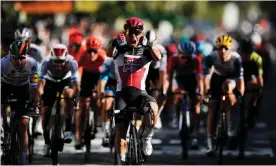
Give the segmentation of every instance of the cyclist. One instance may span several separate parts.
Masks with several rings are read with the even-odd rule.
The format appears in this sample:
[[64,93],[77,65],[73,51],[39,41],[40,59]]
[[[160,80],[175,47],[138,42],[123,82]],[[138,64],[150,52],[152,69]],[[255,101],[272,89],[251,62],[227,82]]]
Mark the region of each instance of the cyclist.
[[[89,37],[86,41],[86,45],[87,51],[85,54],[81,55],[79,62],[79,66],[83,68],[83,72],[81,78],[80,104],[80,112],[79,110],[77,114],[76,129],[76,133],[75,148],[77,149],[81,149],[82,142],[81,142],[83,130],[81,123],[84,120],[81,120],[82,115],[84,111],[88,110],[91,104],[92,104],[92,111],[97,110],[96,99],[96,94],[92,93],[92,90],[96,90],[98,81],[100,77],[100,72],[103,65],[107,57],[105,52],[102,48],[102,42],[98,37],[92,36],[93,37]],[[92,138],[94,137],[96,132],[96,128],[90,133],[92,134]],[[94,102],[90,101],[92,96]]]
[[252,42],[248,39],[242,39],[240,43],[239,49],[242,56],[242,60],[244,71],[245,90],[247,98],[246,108],[252,108],[248,113],[248,126],[253,128],[254,124],[254,115],[256,115],[257,108],[256,107],[257,102],[264,84],[263,81],[263,68],[262,57],[254,51],[254,47]]
[[[14,38],[17,40],[28,40],[30,44],[30,47],[27,54],[33,58],[38,62],[38,66],[40,69],[40,64],[44,57],[44,53],[41,48],[37,45],[33,43],[32,42],[32,34],[31,30],[25,27],[17,29],[14,33]],[[42,130],[41,120],[41,116],[40,116],[33,119],[34,121],[34,133],[37,135],[41,135],[43,131]]]
[[[185,41],[178,44],[179,53],[178,56],[170,58],[168,64],[168,75],[170,86],[173,92],[178,92],[184,90],[188,92],[189,98],[191,102],[189,103],[191,110],[192,115],[191,118],[193,129],[192,137],[191,148],[198,148],[198,142],[197,137],[199,125],[199,119],[198,119],[200,112],[200,102],[203,95],[203,83],[202,76],[203,72],[202,65],[202,61],[200,56],[194,56],[195,49],[191,42]],[[176,114],[176,105],[178,105],[180,100],[182,96],[180,95],[174,95],[173,100],[171,107],[170,107],[174,114]],[[177,122],[176,119],[172,121]]]
[[[51,48],[50,55],[44,59],[41,65],[40,78],[38,86],[38,92],[39,96],[42,96],[43,103],[42,112],[42,122],[45,144],[43,151],[44,156],[49,156],[51,147],[50,144],[49,132],[48,123],[51,109],[54,104],[56,97],[57,91],[63,90],[64,97],[69,98],[74,98],[78,99],[79,91],[79,82],[78,78],[79,78],[77,69],[78,65],[72,56],[68,54],[68,51],[66,46],[62,44],[56,44]],[[72,114],[73,100],[65,99],[64,107],[65,115],[65,126],[64,139],[65,143],[70,143],[72,140],[71,124],[72,120]]]
[[[154,98],[148,95],[145,88],[145,82],[148,72],[151,60],[160,60],[161,55],[157,48],[151,45],[143,35],[144,24],[142,20],[136,17],[131,17],[126,20],[126,22],[124,26],[125,34],[119,34],[118,37],[111,42],[108,47],[107,54],[110,58],[113,55],[115,65],[115,70],[117,81],[117,88],[115,96],[115,110],[123,110],[127,106],[131,106],[136,107],[144,111],[145,115],[143,125],[138,131],[140,136],[142,136],[142,150],[145,155],[151,155],[153,149],[151,144],[151,140],[153,133],[153,128],[157,121],[158,106]],[[116,129],[115,147],[119,164],[125,164],[125,159],[127,146],[126,139],[126,135],[129,121],[121,112],[115,116]],[[151,113],[153,110],[153,124],[151,125],[150,121]],[[115,47],[117,51],[113,54],[114,49]]]
[[[235,136],[235,132],[232,130],[231,115],[230,115],[232,107],[237,103],[237,96],[243,95],[244,91],[243,71],[241,59],[240,55],[237,52],[231,51],[232,42],[232,38],[227,35],[221,35],[216,40],[216,51],[212,52],[204,61],[204,73],[205,77],[211,77],[211,79],[205,79],[206,83],[210,89],[205,91],[205,95],[209,90],[211,95],[211,100],[208,105],[207,126],[207,155],[213,155],[213,127],[214,117],[216,113],[215,111],[215,107],[223,93],[226,93],[226,99],[222,104],[226,107],[224,107],[227,111],[228,131],[228,135],[231,140],[231,137]],[[214,67],[212,77],[210,74],[211,68]]]
[[[161,58],[159,61],[155,61],[151,62],[147,79],[146,80],[146,89],[149,94],[150,95],[154,98],[156,99],[160,99],[160,95],[164,97],[167,91],[167,75],[166,71],[167,65],[167,52],[165,48],[160,44],[156,42],[157,37],[155,32],[152,30],[150,30],[146,32],[145,36],[151,44],[152,43],[158,49],[161,54]],[[162,126],[161,120],[159,116],[155,128],[161,128]],[[160,106],[165,104],[163,100],[165,99],[163,98],[162,100],[158,100],[158,104],[160,108]]]
[[[19,104],[24,104],[31,99],[31,101],[36,101],[36,91],[38,79],[38,65],[36,61],[32,58],[26,55],[30,47],[30,43],[28,41],[20,40],[16,40],[10,45],[10,49],[9,54],[1,59],[1,102],[3,103],[11,93],[19,100]],[[20,147],[20,164],[26,164],[26,159],[28,152],[28,130],[27,132],[29,120],[28,111],[23,107],[19,107],[22,109],[17,111],[18,119],[18,123]],[[3,120],[3,126],[4,130],[7,129],[7,118],[6,111],[7,105],[1,104],[1,109]]]
[[[109,131],[110,122],[110,118],[107,116],[109,112],[113,107],[115,92],[117,83],[114,68],[114,59],[112,58],[108,58],[104,63],[101,71],[98,85],[98,97],[100,97],[100,102],[104,101],[104,105],[102,109],[102,114],[101,114],[104,121],[103,127],[104,125],[104,131],[105,135],[104,135],[102,144],[105,148],[106,147],[109,145],[109,135],[111,134]],[[101,99],[105,98],[104,99],[104,100]]]
[[42,59],[43,61],[44,55],[44,54],[41,48],[37,45],[33,43],[32,42],[32,34],[31,30],[25,27],[17,29],[14,33],[14,38],[17,40],[27,40],[31,43],[30,45],[30,49],[28,51],[28,55],[35,59],[38,63],[41,63]]

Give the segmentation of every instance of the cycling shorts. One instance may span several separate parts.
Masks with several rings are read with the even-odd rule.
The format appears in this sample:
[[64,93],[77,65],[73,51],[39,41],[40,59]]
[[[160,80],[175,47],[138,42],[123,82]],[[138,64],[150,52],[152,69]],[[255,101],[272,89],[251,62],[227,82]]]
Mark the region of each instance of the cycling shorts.
[[197,84],[196,75],[194,74],[192,75],[182,76],[178,76],[173,80],[173,84],[172,87],[173,85],[172,89],[173,87],[173,92],[178,92],[182,90],[184,90],[189,93],[188,94],[191,99],[194,99],[196,97],[197,89]]
[[89,72],[85,70],[84,69],[82,74],[81,81],[81,85],[80,96],[83,97],[91,97],[92,95],[92,89],[93,91],[96,87],[100,76],[100,73],[97,73]]
[[30,93],[29,84],[27,84],[20,86],[14,86],[10,84],[4,83],[2,80],[1,85],[1,103],[4,104],[4,102],[9,98],[7,97],[11,94],[15,95],[13,96],[18,99],[18,103],[23,105],[19,108],[15,110],[17,115],[16,117],[27,116],[28,114],[28,110],[24,108],[23,107],[23,106],[27,103],[25,102],[30,100]]
[[46,79],[46,81],[44,89],[44,94],[42,95],[43,105],[45,106],[52,107],[56,99],[56,96],[57,92],[63,92],[63,90],[68,88],[72,88],[72,85],[71,78],[66,78],[68,79],[63,80],[60,82],[54,82],[50,80]]
[[214,100],[220,100],[220,98],[223,94],[222,93],[222,86],[225,81],[231,81],[233,86],[232,89],[234,89],[234,93],[237,92],[236,81],[234,79],[226,78],[228,77],[218,75],[214,73],[211,78],[210,82],[211,98]]
[[[145,103],[150,102],[155,102],[156,104],[156,100],[152,97],[148,95],[146,91],[133,87],[128,87],[121,90],[122,91],[117,91],[115,95],[115,110],[122,110],[127,106],[134,107],[141,110],[141,114],[142,112],[142,110]],[[120,123],[123,122],[128,123],[131,117],[125,117],[125,114],[123,114],[123,111],[119,111],[121,112],[115,116],[115,121],[116,123]]]

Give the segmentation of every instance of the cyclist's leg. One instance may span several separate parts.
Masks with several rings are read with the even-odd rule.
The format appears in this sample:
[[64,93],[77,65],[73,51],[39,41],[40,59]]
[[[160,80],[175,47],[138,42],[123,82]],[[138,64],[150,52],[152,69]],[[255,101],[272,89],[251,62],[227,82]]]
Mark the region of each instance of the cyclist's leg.
[[217,106],[219,102],[221,93],[221,88],[216,88],[222,86],[223,82],[225,79],[222,77],[215,74],[213,74],[211,78],[210,83],[211,99],[208,105],[207,126],[206,124],[206,128],[207,144],[207,155],[212,155],[213,149],[213,142],[214,130],[216,122],[216,119],[215,119],[217,111]]
[[144,114],[143,124],[139,131],[139,136],[141,133],[142,137],[143,149],[143,153],[148,156],[151,155],[153,150],[151,142],[153,134],[153,127],[156,125],[158,117],[157,118],[158,110],[158,106],[156,100],[152,97],[147,94],[146,91],[143,91],[139,97],[136,100],[135,105],[136,103],[138,108],[140,106]]
[[[115,149],[117,157],[119,164],[124,164],[126,160],[126,155],[127,145],[126,138],[129,120],[124,118],[124,116],[121,111],[120,113],[115,115],[115,132],[116,130],[115,139]],[[123,92],[116,92],[115,97],[115,111],[118,110],[123,110],[126,106],[126,104],[123,98],[122,93]]]
[[195,77],[191,77],[193,78],[189,79],[188,84],[186,89],[187,89],[189,95],[191,112],[191,117],[192,137],[191,148],[198,148],[198,141],[197,139],[199,127],[200,120],[199,122],[200,110],[200,104],[201,98],[198,94],[197,90],[198,90],[196,86],[197,84],[196,78]]
[[223,105],[221,107],[225,109],[227,113],[226,115],[228,124],[228,136],[231,137],[235,136],[236,133],[234,133],[233,128],[234,130],[233,126],[232,113],[232,109],[237,103],[237,99],[235,94],[234,93],[234,89],[236,88],[236,84],[235,80],[230,79],[226,79],[228,80],[225,80],[222,86],[223,89],[222,90],[228,94],[225,95],[225,99],[224,102],[220,103]]
[[22,103],[22,106],[18,107],[18,110],[16,110],[16,114],[18,119],[17,125],[20,144],[20,164],[26,164],[26,162],[28,151],[28,125],[29,121],[28,110],[25,108],[24,107],[25,103],[30,99],[29,92],[29,85],[23,85],[25,86],[17,87],[16,88],[16,94],[14,94],[18,97],[19,103]]
[[[172,114],[172,118],[171,127],[173,128],[177,128],[178,124],[177,112],[178,104],[180,100],[182,97],[182,95],[180,94],[173,94],[172,101],[170,103],[169,110],[170,110]],[[176,81],[174,78],[172,81],[172,86],[173,92],[178,92],[184,90],[184,88],[183,84],[180,83],[180,81]]]
[[80,107],[76,114],[76,124],[75,143],[75,148],[78,149],[81,147],[81,142],[84,130],[85,123],[85,119],[82,119],[88,114],[84,114],[90,109],[91,103],[92,94],[91,93],[94,88],[95,87],[97,82],[98,76],[97,74],[91,74],[91,73],[84,70],[81,78],[80,99],[79,101]]
[[[65,143],[69,143],[71,142],[73,138],[72,129],[72,113],[74,105],[73,104],[73,100],[71,99],[65,99],[64,106],[65,118],[65,122],[66,126],[65,127],[65,131],[64,135]],[[71,85],[65,87],[63,93],[65,98],[73,98],[73,88],[72,90]]]
[[46,81],[43,92],[44,92],[44,94],[40,94],[38,95],[42,96],[43,104],[41,108],[42,123],[43,133],[45,144],[43,150],[44,156],[50,156],[50,146],[51,142],[50,141],[49,121],[52,107],[55,101],[56,94],[58,89],[58,84],[53,82],[49,80],[46,80]]
[[[112,110],[114,99],[113,97],[107,97],[110,96],[114,96],[114,91],[110,89],[106,89],[108,90],[105,90],[105,96],[106,96],[104,105],[103,109],[102,116],[104,123],[104,132],[105,134],[103,139],[105,139],[102,141],[107,140],[109,139],[110,132],[109,134],[110,121],[110,118],[108,117],[108,113]],[[104,146],[104,141],[103,144]]]

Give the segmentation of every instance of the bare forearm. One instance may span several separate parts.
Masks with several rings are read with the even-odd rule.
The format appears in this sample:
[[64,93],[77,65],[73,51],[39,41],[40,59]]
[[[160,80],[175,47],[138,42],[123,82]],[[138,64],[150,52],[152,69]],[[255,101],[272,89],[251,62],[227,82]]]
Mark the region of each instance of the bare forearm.
[[243,96],[245,88],[244,81],[244,79],[238,79],[238,87],[237,87],[239,92],[240,92],[242,96]]
[[154,46],[152,46],[151,50],[151,54],[154,60],[160,60],[161,58],[161,54],[159,50]]

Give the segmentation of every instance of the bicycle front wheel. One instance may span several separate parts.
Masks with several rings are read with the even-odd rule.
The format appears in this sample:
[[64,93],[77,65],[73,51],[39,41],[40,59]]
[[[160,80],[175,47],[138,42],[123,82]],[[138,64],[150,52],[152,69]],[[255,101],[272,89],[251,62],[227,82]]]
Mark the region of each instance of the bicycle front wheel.
[[130,127],[129,142],[128,155],[129,164],[134,165],[139,165],[138,148],[138,143],[137,132],[135,126],[130,125],[132,126]]

